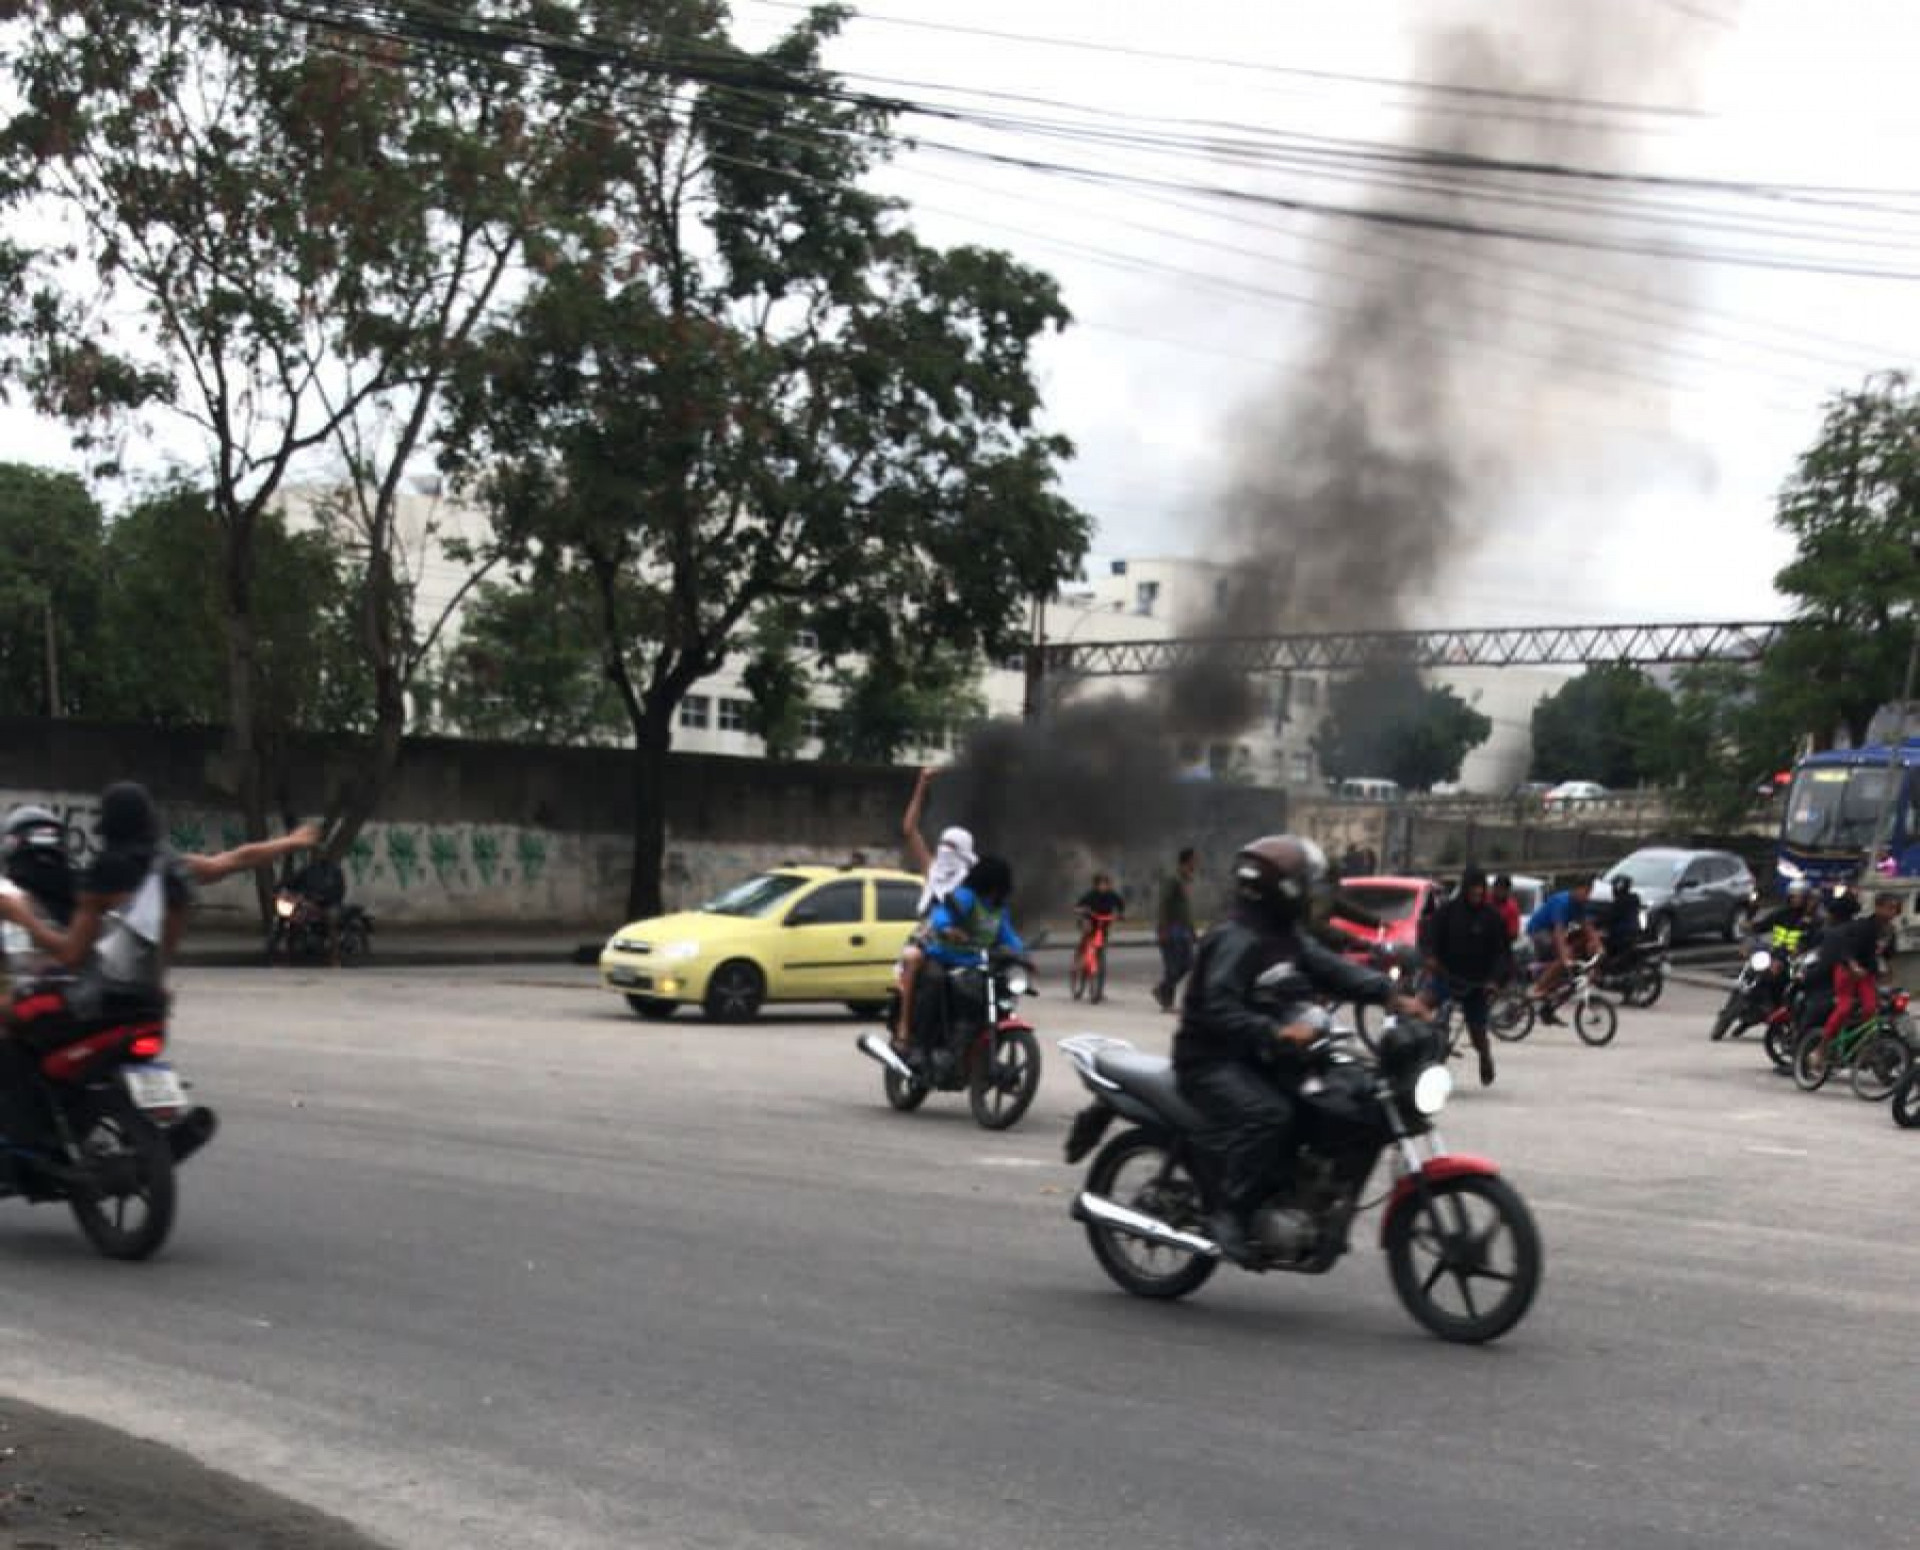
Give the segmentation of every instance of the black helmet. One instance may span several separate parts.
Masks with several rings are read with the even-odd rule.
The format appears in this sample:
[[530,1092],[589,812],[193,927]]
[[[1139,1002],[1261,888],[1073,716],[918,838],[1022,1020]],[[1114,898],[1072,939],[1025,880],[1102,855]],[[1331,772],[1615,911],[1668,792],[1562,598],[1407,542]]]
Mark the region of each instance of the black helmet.
[[1611,890],[1617,895],[1630,891],[1632,885],[1630,877],[1624,874],[1617,874],[1611,878]]
[[977,860],[966,877],[964,885],[992,907],[1004,906],[1013,892],[1013,874],[1009,863],[1001,857],[986,854]]
[[62,927],[70,920],[75,900],[75,886],[67,839],[67,828],[57,815],[42,806],[26,805],[9,812],[0,831],[0,861],[7,879],[33,899],[40,908]]
[[1261,837],[1242,847],[1234,858],[1233,875],[1237,899],[1275,925],[1288,925],[1304,917],[1315,887],[1326,880],[1328,865],[1323,851],[1310,839],[1284,833]]
[[123,781],[109,786],[102,794],[99,815],[94,827],[105,848],[123,850],[151,849],[159,843],[159,821],[157,811],[147,790],[137,782]]

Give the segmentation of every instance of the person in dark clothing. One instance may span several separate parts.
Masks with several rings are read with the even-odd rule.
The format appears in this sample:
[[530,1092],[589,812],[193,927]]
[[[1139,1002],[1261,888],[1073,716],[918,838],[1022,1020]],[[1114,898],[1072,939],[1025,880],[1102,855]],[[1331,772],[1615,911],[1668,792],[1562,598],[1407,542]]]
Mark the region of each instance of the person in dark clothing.
[[1491,1085],[1496,1076],[1488,1034],[1491,996],[1490,987],[1503,981],[1510,971],[1511,941],[1503,915],[1489,900],[1486,874],[1475,866],[1464,870],[1457,891],[1422,923],[1420,944],[1441,1002],[1457,999],[1472,1043],[1478,1055],[1480,1084]]
[[1606,919],[1604,946],[1609,958],[1630,954],[1641,940],[1644,902],[1633,888],[1631,879],[1623,874],[1611,878],[1612,903]]
[[1853,1022],[1876,1016],[1879,1008],[1877,981],[1893,948],[1896,922],[1902,906],[1902,896],[1892,893],[1877,894],[1872,911],[1833,932],[1833,1006],[1823,1026],[1821,1059],[1838,1034]]
[[1156,915],[1156,938],[1162,957],[1164,974],[1152,993],[1163,1011],[1172,1011],[1182,981],[1193,963],[1195,932],[1191,888],[1197,869],[1197,852],[1189,846],[1179,852],[1175,873],[1162,884]]
[[1206,933],[1182,1005],[1172,1052],[1179,1089],[1206,1122],[1194,1140],[1214,1175],[1216,1204],[1208,1228],[1224,1254],[1242,1264],[1249,1260],[1248,1215],[1271,1193],[1291,1152],[1293,1106],[1289,1096],[1304,1075],[1303,1053],[1316,1034],[1304,1021],[1281,1021],[1281,1011],[1258,1004],[1255,985],[1268,970],[1288,962],[1317,988],[1346,1000],[1385,1004],[1416,1016],[1431,1010],[1418,1000],[1398,995],[1389,977],[1360,967],[1321,946],[1307,931],[1313,887],[1325,877],[1326,860],[1314,843],[1289,834],[1255,839],[1237,854],[1234,865],[1235,913]]
[[[1755,939],[1765,943],[1773,958],[1766,979],[1771,1005],[1777,1007],[1786,993],[1793,958],[1800,954],[1817,950],[1825,933],[1818,894],[1803,878],[1789,883],[1783,903],[1750,919],[1749,929]],[[1830,965],[1823,983],[1831,982]]]

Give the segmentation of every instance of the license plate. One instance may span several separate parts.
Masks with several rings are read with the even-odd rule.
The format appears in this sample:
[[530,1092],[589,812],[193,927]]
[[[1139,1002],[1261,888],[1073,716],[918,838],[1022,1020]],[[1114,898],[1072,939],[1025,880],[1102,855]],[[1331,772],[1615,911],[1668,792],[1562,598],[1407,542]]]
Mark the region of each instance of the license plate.
[[613,967],[608,972],[608,977],[611,983],[626,986],[631,986],[637,983],[638,976],[635,970],[623,967]]
[[159,1110],[178,1109],[186,1106],[186,1096],[179,1078],[173,1069],[165,1065],[149,1064],[123,1067],[120,1074],[134,1105],[141,1110]]

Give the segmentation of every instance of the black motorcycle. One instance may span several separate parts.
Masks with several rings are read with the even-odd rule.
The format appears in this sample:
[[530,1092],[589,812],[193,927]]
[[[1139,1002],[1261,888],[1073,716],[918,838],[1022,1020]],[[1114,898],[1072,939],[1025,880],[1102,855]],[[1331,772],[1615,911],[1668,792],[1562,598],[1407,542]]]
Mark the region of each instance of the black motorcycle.
[[136,1261],[153,1255],[166,1240],[176,1215],[176,1168],[208,1142],[217,1127],[213,1110],[188,1102],[185,1083],[163,1058],[168,1033],[161,1013],[76,1020],[65,1014],[60,996],[37,992],[14,1002],[15,1035],[24,1063],[10,1078],[26,1085],[14,1098],[37,1106],[41,1135],[0,1138],[0,1198],[17,1197],[32,1203],[65,1202],[95,1249],[108,1257]]
[[1666,951],[1654,942],[1638,942],[1610,955],[1601,963],[1596,979],[1596,989],[1617,994],[1624,1005],[1640,1008],[1652,1007],[1660,998],[1666,985],[1668,968]]
[[[335,957],[335,945],[329,936],[326,911],[317,901],[285,885],[277,890],[265,943],[265,952],[269,964],[284,951],[290,964],[298,960],[323,961]],[[370,913],[359,905],[348,903],[338,906],[334,931],[337,936],[337,957],[342,964],[363,958],[370,953],[374,922]]]
[[[1377,1060],[1360,1057],[1345,1034],[1329,1031],[1308,1052],[1313,1074],[1298,1090],[1298,1147],[1289,1178],[1253,1216],[1248,1236],[1256,1270],[1325,1273],[1349,1249],[1351,1226],[1382,1152],[1394,1159],[1380,1234],[1396,1292],[1412,1317],[1448,1341],[1479,1343],[1498,1338],[1521,1320],[1535,1296],[1543,1267],[1537,1227],[1523,1199],[1486,1158],[1445,1151],[1432,1127],[1453,1085],[1429,1028],[1398,1021],[1380,1032]],[[1202,1121],[1178,1091],[1171,1063],[1116,1039],[1083,1034],[1061,1042],[1095,1101],[1074,1121],[1065,1152],[1070,1163],[1090,1154],[1116,1117],[1128,1126],[1100,1148],[1072,1208],[1103,1271],[1133,1296],[1179,1298],[1207,1282],[1222,1260],[1219,1245],[1207,1236],[1205,1221],[1215,1205],[1209,1168],[1191,1140]]]
[[[885,1099],[897,1111],[913,1112],[935,1091],[966,1091],[975,1121],[988,1130],[1008,1129],[1022,1118],[1037,1094],[1041,1073],[1040,1049],[1031,1024],[1017,1014],[1018,999],[1035,994],[1029,962],[1010,953],[982,951],[973,962],[935,972],[929,963],[919,975],[915,1014],[916,1046],[906,1057],[894,1049],[889,1035],[871,1031],[856,1039],[856,1048],[882,1065]],[[886,1016],[889,1029],[898,1025],[897,993]]]

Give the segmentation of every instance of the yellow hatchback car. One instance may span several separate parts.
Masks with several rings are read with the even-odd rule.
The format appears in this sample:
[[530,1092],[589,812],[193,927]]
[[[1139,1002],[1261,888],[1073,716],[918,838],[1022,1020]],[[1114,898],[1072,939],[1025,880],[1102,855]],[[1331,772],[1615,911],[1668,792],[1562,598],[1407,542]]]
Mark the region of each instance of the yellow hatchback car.
[[637,1015],[668,1018],[683,1004],[699,1004],[714,1021],[750,1020],[767,1002],[845,1002],[857,1015],[878,1016],[894,986],[894,966],[915,924],[922,881],[911,873],[889,869],[788,866],[753,876],[698,909],[626,924],[608,941],[598,961],[603,986],[624,996]]

